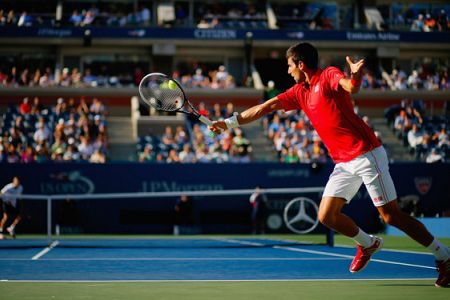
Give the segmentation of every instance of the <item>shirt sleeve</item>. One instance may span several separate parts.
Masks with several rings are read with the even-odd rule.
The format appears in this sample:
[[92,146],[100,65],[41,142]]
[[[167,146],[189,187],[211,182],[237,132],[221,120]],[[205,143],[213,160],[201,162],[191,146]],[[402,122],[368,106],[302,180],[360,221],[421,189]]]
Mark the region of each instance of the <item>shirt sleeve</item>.
[[0,193],[4,194],[5,193],[9,190],[10,186],[10,184],[6,184],[8,185],[4,186],[0,192]]
[[301,109],[299,102],[296,96],[297,94],[298,84],[292,87],[284,92],[284,93],[279,94],[277,97],[282,105],[284,110],[287,111]]
[[339,89],[339,82],[342,78],[346,78],[346,76],[342,71],[335,67],[330,67],[326,69],[326,76],[330,85],[330,88],[334,91],[338,91]]

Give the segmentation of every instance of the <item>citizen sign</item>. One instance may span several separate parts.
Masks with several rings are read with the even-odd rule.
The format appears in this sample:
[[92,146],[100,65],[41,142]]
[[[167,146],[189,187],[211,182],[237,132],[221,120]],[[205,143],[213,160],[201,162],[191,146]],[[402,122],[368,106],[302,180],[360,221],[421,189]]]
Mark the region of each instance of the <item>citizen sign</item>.
[[216,30],[212,29],[206,29],[204,30],[198,29],[194,31],[194,37],[197,39],[225,39],[223,40],[236,39],[237,37],[237,31],[235,30],[228,30],[220,29]]

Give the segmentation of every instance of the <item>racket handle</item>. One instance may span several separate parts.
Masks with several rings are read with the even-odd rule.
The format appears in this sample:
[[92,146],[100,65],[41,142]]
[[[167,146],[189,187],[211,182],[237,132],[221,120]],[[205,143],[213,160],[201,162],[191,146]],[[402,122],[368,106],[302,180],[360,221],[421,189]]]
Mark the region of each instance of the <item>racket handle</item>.
[[202,115],[200,115],[198,119],[203,123],[209,126],[212,126],[213,124],[213,122],[207,118]]
[[[208,126],[212,126],[213,124],[213,122],[207,118],[202,115],[200,115],[198,119],[203,123],[207,125]],[[215,133],[211,131],[209,134],[211,138],[213,138],[217,135]]]

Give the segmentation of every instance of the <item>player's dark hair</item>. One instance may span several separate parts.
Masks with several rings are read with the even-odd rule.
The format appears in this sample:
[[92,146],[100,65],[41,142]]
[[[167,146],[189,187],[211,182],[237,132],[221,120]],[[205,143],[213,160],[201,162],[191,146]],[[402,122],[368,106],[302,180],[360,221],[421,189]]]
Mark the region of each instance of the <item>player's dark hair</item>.
[[309,43],[303,42],[292,46],[287,50],[286,54],[286,58],[292,58],[292,59],[296,65],[301,61],[310,69],[318,69],[318,54],[317,50],[313,45]]

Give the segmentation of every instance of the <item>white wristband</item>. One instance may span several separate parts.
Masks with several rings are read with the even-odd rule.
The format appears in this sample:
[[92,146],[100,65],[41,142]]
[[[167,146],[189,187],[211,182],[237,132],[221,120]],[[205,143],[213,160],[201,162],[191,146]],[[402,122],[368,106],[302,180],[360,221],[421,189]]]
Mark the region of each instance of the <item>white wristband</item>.
[[233,116],[226,119],[224,121],[226,124],[228,129],[236,128],[239,127],[239,124],[237,119],[237,115],[233,115]]

